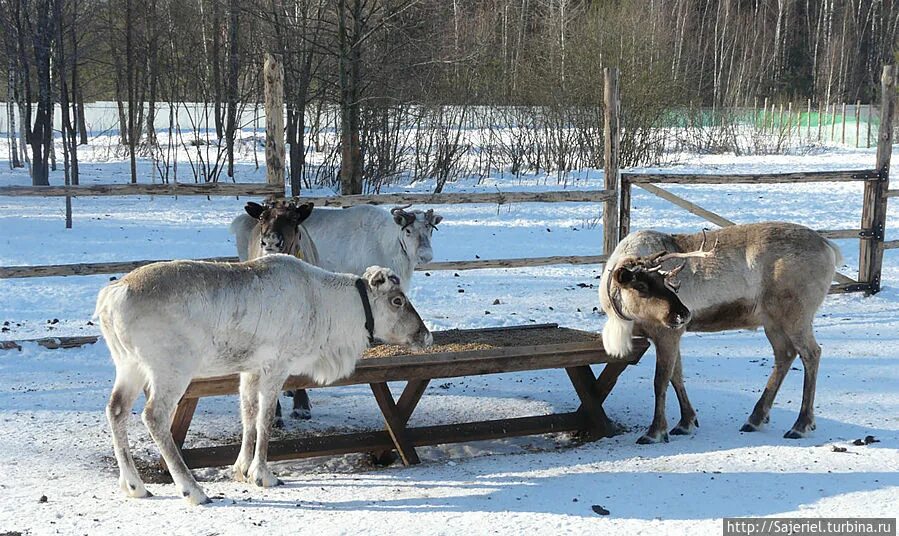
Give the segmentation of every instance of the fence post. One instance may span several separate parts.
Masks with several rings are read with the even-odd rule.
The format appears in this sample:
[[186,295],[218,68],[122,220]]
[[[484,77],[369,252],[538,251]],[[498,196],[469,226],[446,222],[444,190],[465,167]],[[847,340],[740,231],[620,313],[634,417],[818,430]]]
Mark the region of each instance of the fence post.
[[876,168],[880,175],[880,179],[865,182],[861,230],[872,233],[870,238],[861,240],[859,262],[859,281],[870,285],[866,295],[875,294],[880,290],[880,283],[883,253],[883,245],[887,207],[887,198],[885,194],[888,189],[892,141],[892,125],[895,112],[895,96],[896,70],[894,65],[888,65],[883,68],[881,80],[881,101],[879,133],[877,140]]
[[270,53],[266,53],[264,64],[264,89],[266,124],[266,136],[265,147],[267,183],[271,185],[277,185],[286,189],[284,176],[285,162],[285,141],[283,109],[284,99],[283,78],[284,80],[283,67],[279,59]]
[[861,117],[860,112],[861,105],[860,100],[857,100],[855,110],[856,133],[855,140],[855,147],[858,148],[860,139],[860,121]]
[[606,67],[604,71],[604,169],[605,189],[615,193],[605,204],[603,212],[603,251],[605,255],[611,255],[618,242],[618,203],[620,131],[619,115],[620,107],[619,78],[619,69]]

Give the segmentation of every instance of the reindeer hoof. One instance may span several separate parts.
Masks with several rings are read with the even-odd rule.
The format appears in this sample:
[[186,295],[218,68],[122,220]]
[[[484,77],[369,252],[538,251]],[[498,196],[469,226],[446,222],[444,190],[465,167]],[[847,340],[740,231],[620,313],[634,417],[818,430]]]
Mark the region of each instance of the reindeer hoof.
[[120,479],[119,485],[126,495],[133,498],[143,498],[152,497],[152,495],[144,486],[142,482],[132,483],[127,482],[125,479]]
[[747,422],[740,429],[741,432],[755,432],[759,430],[759,427]]
[[670,435],[688,435],[692,434],[695,429],[699,427],[698,420],[695,418],[689,421],[682,421],[670,431]]
[[786,432],[783,437],[789,439],[800,439],[802,438],[806,435],[802,433],[795,430],[791,430],[787,432]]
[[668,433],[663,433],[655,437],[648,434],[645,434],[639,438],[635,443],[645,445],[648,444],[654,444],[662,442],[667,443],[669,442],[669,438]]
[[198,489],[193,490],[189,491],[188,490],[182,491],[182,496],[186,499],[188,503],[194,506],[209,504],[212,502],[205,494],[204,492]]
[[312,419],[311,411],[308,409],[304,409],[296,410],[296,409],[291,412],[291,418],[295,419],[308,420]]

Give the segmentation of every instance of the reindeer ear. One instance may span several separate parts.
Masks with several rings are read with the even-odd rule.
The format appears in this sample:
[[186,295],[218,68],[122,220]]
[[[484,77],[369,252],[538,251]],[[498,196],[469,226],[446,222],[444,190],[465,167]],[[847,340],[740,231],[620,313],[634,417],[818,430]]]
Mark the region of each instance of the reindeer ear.
[[438,225],[442,221],[443,217],[438,214],[433,212],[433,209],[429,209],[427,212],[427,218],[429,223],[434,226]]
[[298,225],[299,224],[306,220],[311,214],[313,210],[314,204],[312,203],[306,203],[294,208],[294,214]]
[[393,218],[396,224],[401,226],[405,226],[407,222],[407,214],[402,211],[393,212]]
[[254,202],[248,202],[244,207],[247,214],[253,218],[258,220],[261,216],[265,209],[262,205]]
[[400,280],[390,269],[377,266],[369,266],[366,270],[363,276],[373,290],[384,291],[390,290],[394,286],[399,286]]
[[631,283],[635,280],[635,275],[633,271],[626,267],[618,267],[613,273],[613,277],[618,284],[627,285]]
[[388,281],[389,271],[385,268],[378,266],[370,266],[364,271],[363,277],[368,283],[371,288],[375,289],[383,285]]

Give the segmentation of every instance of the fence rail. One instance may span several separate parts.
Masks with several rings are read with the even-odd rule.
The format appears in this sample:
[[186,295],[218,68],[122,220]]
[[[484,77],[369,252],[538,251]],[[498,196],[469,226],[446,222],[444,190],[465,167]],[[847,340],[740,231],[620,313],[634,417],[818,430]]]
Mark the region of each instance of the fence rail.
[[761,174],[684,174],[640,173],[626,172],[621,174],[623,178],[634,184],[641,185],[655,183],[686,184],[763,184],[786,183],[832,182],[873,181],[882,180],[881,173],[874,169],[777,173]]
[[[79,276],[113,274],[125,273],[149,264],[168,261],[173,259],[157,259],[114,262],[84,263],[28,266],[28,265],[0,267],[0,279],[19,279],[23,278]],[[454,270],[461,271],[468,270],[502,268],[521,268],[564,264],[579,265],[604,263],[608,258],[605,254],[595,256],[554,256],[499,259],[483,259],[433,262],[416,266],[415,271],[439,271]],[[195,260],[213,262],[238,262],[238,257],[214,257]]]
[[284,187],[265,183],[229,183],[216,182],[212,183],[120,184],[107,184],[64,186],[0,186],[0,196],[21,197],[84,197],[117,196],[158,195],[192,196],[283,195]]

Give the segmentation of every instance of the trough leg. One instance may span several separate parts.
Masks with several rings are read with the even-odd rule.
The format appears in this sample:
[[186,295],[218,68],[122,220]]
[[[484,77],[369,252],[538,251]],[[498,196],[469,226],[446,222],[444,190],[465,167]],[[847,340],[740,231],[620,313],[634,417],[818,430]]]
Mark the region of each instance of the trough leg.
[[199,400],[198,398],[182,398],[178,403],[172,423],[171,431],[173,439],[179,450],[183,447],[184,442]]
[[614,361],[606,364],[596,381],[596,385],[598,400],[600,404],[604,403],[609,394],[616,384],[618,379],[621,374],[629,365],[634,363],[623,361]]
[[[414,406],[412,403],[405,415],[399,411],[387,383],[370,383],[372,391],[384,417],[387,429],[402,460],[404,465],[408,466],[420,463],[420,460],[414,448],[406,436],[406,424]],[[407,399],[410,403],[412,398],[419,399],[424,390],[425,384],[416,398],[412,392]],[[404,396],[411,386],[407,385]]]
[[567,367],[566,371],[582,404],[578,409],[578,413],[584,416],[588,425],[582,432],[586,434],[588,438],[593,439],[613,435],[615,428],[609,420],[602,407],[602,401],[596,388],[597,380],[588,364],[579,366]]
[[[423,380],[409,380],[396,404],[396,413],[403,425],[407,424],[413,412],[429,384],[430,380],[427,379]],[[386,466],[391,464],[395,461],[397,457],[393,450],[380,450],[371,453],[372,464]]]

